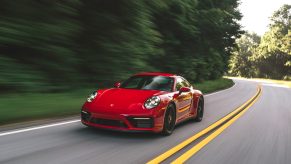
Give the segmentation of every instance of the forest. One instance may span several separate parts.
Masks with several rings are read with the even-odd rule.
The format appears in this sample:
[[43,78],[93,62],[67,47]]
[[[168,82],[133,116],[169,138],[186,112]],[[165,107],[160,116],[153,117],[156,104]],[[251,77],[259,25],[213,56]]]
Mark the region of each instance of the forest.
[[234,76],[250,77],[255,77],[276,79],[291,80],[291,5],[286,4],[276,11],[273,14],[270,18],[270,22],[268,31],[262,36],[257,35],[256,33],[247,32],[238,39],[236,41],[237,46],[232,53],[233,54],[229,62],[229,66],[230,68],[229,73]]
[[[25,92],[58,92],[86,87],[90,88],[110,86],[116,81],[120,81],[132,74],[144,71],[155,71],[175,73],[184,76],[192,82],[219,79],[228,69],[230,56],[237,50],[236,41],[243,32],[238,22],[242,16],[238,9],[239,0],[123,0],[12,0],[1,0],[0,9],[0,93]],[[263,36],[266,40],[273,35],[272,31],[267,36]],[[262,41],[262,52],[266,43]],[[233,70],[231,74],[239,74]]]

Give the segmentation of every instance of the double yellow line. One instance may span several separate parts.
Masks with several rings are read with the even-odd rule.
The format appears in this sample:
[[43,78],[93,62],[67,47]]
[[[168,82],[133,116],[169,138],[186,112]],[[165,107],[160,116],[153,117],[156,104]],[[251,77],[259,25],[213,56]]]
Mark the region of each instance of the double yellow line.
[[193,136],[187,139],[181,143],[162,154],[151,160],[151,161],[147,162],[147,164],[155,164],[160,163],[185,147],[199,138],[205,135],[211,131],[215,129],[217,129],[212,133],[207,136],[207,137],[187,151],[171,163],[174,164],[178,164],[183,163],[196,153],[212,140],[225,130],[228,127],[240,117],[256,102],[261,94],[261,86],[259,85],[256,93],[253,97],[232,112],[222,118],[205,129],[199,132]]

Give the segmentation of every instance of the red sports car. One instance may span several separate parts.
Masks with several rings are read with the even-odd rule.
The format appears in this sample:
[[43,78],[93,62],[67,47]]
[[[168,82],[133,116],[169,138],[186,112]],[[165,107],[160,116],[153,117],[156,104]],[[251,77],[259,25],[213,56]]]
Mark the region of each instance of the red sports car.
[[173,74],[153,72],[148,72],[146,73],[140,73],[133,76],[121,83],[116,83],[115,88],[105,89],[99,89],[91,94],[83,106],[81,112],[81,119],[83,124],[92,127],[104,128],[117,130],[136,131],[141,131],[160,132],[165,135],[170,135],[173,131],[176,124],[189,119],[192,119],[198,122],[202,120],[204,107],[204,100],[201,91],[194,89],[190,83],[182,77]]

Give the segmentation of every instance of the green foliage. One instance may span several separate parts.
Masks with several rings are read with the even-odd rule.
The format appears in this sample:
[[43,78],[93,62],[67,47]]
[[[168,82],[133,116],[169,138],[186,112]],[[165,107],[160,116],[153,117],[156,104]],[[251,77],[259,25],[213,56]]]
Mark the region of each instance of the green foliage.
[[79,23],[76,18],[78,2],[74,1],[67,2],[61,1],[51,1],[43,0],[39,1],[31,0],[17,0],[13,1],[5,0],[1,2],[0,15],[0,52],[2,57],[0,61],[1,73],[1,77],[0,91],[7,91],[16,90],[25,91],[36,90],[40,91],[44,89],[51,91],[62,88],[67,88],[66,81],[73,81],[78,72],[76,68],[77,60],[76,52],[74,50],[76,43],[73,41],[79,33],[80,27]]
[[[263,35],[260,42],[257,41],[257,36],[254,43],[254,38],[247,34],[238,40],[238,50],[234,51],[232,57],[230,61],[230,74],[237,76],[254,77],[258,77],[280,79],[287,79],[291,77],[291,13],[291,5],[283,5],[279,10],[274,13],[270,20],[269,30]],[[248,41],[251,39],[252,41]]]
[[200,81],[219,78],[225,72],[230,53],[234,46],[235,40],[241,33],[239,24],[237,22],[242,16],[237,10],[238,0],[162,0],[158,1],[150,0],[120,0],[116,1],[110,0],[72,0],[68,1],[46,0],[2,0],[0,7],[0,92],[56,92],[84,87],[97,87],[111,86],[114,80],[121,80],[134,73],[142,71],[160,71],[176,73],[186,76],[189,80]]
[[247,32],[238,39],[237,38],[236,44],[237,42],[237,47],[233,53],[229,62],[229,68],[230,66],[229,72],[231,75],[236,76],[249,77],[253,77],[257,74],[255,65],[254,64],[251,60],[252,56],[256,53],[256,49],[257,49],[260,43],[260,36],[254,33],[249,33]]
[[[230,51],[234,45],[234,40],[240,33],[239,28],[241,27],[236,23],[241,17],[239,12],[235,9],[238,5],[237,1],[205,1],[187,0],[177,1],[173,0],[168,2],[168,8],[156,14],[156,18],[155,21],[162,35],[163,41],[162,46],[165,52],[164,56],[158,56],[157,59],[158,63],[155,63],[161,70],[173,72],[184,75],[186,77],[190,80],[200,81],[208,79],[215,79],[221,76],[225,70],[228,59],[229,59]],[[163,66],[160,65],[159,61],[163,61]]]
[[291,76],[291,66],[287,64],[291,62],[291,48],[290,44],[291,22],[291,5],[283,5],[279,10],[275,12],[271,18],[270,29],[262,38],[262,41],[258,49],[258,53],[254,58],[257,63],[259,71],[259,77],[262,77],[278,79],[283,79],[284,77]]

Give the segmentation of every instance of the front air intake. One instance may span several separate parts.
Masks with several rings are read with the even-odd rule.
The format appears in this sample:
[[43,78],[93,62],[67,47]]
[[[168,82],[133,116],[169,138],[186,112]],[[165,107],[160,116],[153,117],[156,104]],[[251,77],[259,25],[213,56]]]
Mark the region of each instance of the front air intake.
[[154,124],[153,118],[143,117],[130,117],[132,118],[128,118],[128,120],[131,124],[133,126],[137,128],[151,128],[155,125]]
[[82,111],[81,112],[81,119],[84,121],[89,121],[90,119],[91,113],[90,112]]

